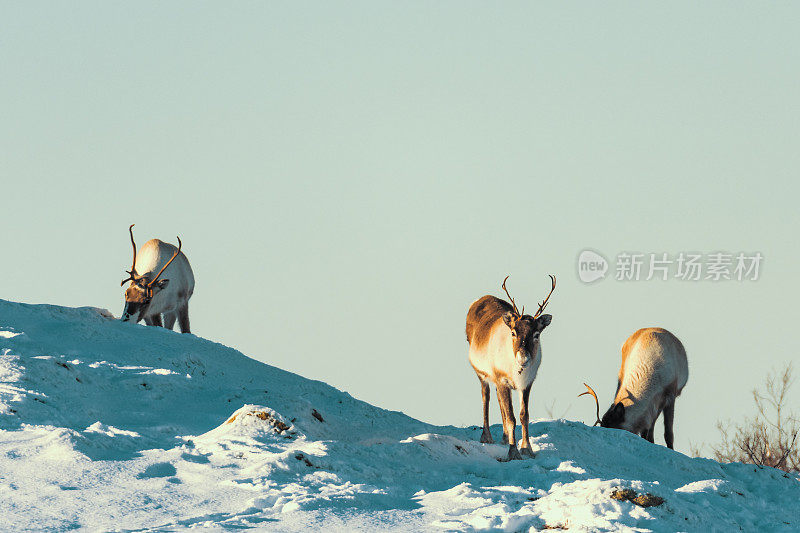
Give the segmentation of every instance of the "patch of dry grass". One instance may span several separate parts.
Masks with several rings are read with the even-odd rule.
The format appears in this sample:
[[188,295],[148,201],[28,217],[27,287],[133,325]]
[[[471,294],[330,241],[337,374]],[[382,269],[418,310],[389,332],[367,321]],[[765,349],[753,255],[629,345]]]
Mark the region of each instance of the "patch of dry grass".
[[641,507],[647,507],[658,506],[664,503],[665,499],[648,493],[637,494],[633,489],[627,488],[622,488],[620,489],[615,489],[610,496],[613,499],[621,501],[629,501]]

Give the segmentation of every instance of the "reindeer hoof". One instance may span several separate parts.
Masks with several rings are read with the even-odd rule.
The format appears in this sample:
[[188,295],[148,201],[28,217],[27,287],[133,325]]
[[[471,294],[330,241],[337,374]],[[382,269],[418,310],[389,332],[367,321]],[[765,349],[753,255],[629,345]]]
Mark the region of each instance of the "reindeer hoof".
[[511,445],[509,449],[508,455],[507,459],[510,461],[511,460],[519,460],[523,459],[518,449],[513,445]]
[[528,447],[524,447],[520,449],[521,456],[522,455],[526,457],[531,458],[535,456],[531,449]]
[[480,443],[484,443],[493,444],[493,440],[491,434],[487,431],[482,434],[480,438]]

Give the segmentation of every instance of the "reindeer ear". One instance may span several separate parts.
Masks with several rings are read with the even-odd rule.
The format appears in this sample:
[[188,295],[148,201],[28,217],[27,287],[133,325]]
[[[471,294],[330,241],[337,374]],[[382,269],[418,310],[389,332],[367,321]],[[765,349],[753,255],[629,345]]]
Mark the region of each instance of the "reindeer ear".
[[623,404],[620,402],[614,405],[613,409],[612,414],[615,418],[620,420],[624,419],[625,412],[625,408]]
[[550,324],[552,319],[552,315],[548,314],[544,314],[537,318],[537,321],[540,325],[540,329],[544,329],[546,327]]
[[503,320],[508,327],[512,329],[513,329],[516,321],[516,319],[515,315],[511,312],[506,312],[503,316]]

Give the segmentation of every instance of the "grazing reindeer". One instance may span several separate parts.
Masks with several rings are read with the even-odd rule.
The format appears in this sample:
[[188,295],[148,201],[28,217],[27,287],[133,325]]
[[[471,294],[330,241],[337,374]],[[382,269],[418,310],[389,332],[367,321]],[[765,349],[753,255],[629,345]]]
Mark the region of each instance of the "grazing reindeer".
[[[468,357],[480,381],[483,407],[483,432],[480,439],[481,443],[492,443],[488,415],[490,392],[490,381],[495,384],[503,422],[503,443],[509,443],[508,459],[521,459],[521,453],[532,457],[528,432],[528,406],[531,387],[541,362],[540,332],[551,323],[552,315],[542,313],[556,285],[556,278],[551,275],[552,284],[551,291],[533,316],[521,313],[505,287],[508,275],[503,282],[502,287],[512,304],[490,295],[483,296],[469,307],[466,324],[466,334],[469,345]],[[514,415],[510,389],[520,390],[520,420],[522,427],[522,441],[520,450],[517,449],[515,433],[516,421]]]
[[[151,239],[144,244],[139,251],[138,256],[132,230],[133,224],[128,228],[133,248],[133,260],[131,269],[128,273],[129,277],[122,281],[121,285],[131,282],[125,293],[125,306],[122,317],[123,322],[132,320],[136,323],[143,319],[147,325],[162,326],[162,313],[164,317],[164,326],[168,329],[172,329],[177,318],[182,333],[190,333],[188,310],[188,301],[194,291],[194,276],[187,258],[181,251],[182,243],[178,237],[179,248],[157,239]],[[167,277],[159,279],[165,272]]]
[[688,381],[688,366],[686,352],[680,340],[667,330],[660,328],[645,328],[637,331],[628,338],[622,348],[622,362],[618,377],[618,384],[614,402],[600,420],[599,415],[599,402],[593,389],[584,383],[588,390],[580,395],[589,394],[595,398],[597,409],[597,421],[602,427],[623,429],[640,435],[652,443],[654,439],[654,426],[659,415],[664,412],[665,441],[668,448],[673,449],[673,438],[674,402]]

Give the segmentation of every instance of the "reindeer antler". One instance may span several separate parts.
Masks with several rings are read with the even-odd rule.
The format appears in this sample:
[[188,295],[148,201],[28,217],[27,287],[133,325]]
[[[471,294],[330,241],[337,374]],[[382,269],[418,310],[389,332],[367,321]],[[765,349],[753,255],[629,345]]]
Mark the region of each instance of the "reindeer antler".
[[182,245],[181,241],[179,237],[177,238],[179,245],[178,249],[176,251],[168,262],[163,266],[159,272],[152,281],[149,282],[147,288],[151,291],[153,286],[159,278],[160,276],[175,258],[177,257],[181,250]]
[[[523,313],[520,312],[516,305],[515,301],[514,300],[510,295],[506,287],[506,282],[510,275],[504,279],[504,280],[502,284],[502,289],[504,290],[508,297],[513,307],[514,311],[517,315],[519,317],[521,317]],[[524,313],[524,305],[523,307],[523,311]]]
[[592,425],[595,426],[602,423],[599,416],[599,401],[595,392],[588,384],[584,383],[585,386],[588,390],[578,395],[578,397],[585,395],[590,395],[594,397],[596,404],[596,422]]
[[551,277],[552,284],[550,292],[546,298],[539,306],[538,310],[533,318],[539,317],[545,308],[556,286],[556,279],[554,275],[549,275],[550,279]]
[[129,229],[130,237],[133,249],[133,258],[132,265],[130,271],[126,271],[129,275],[129,277],[125,279],[121,282],[121,286],[128,281],[134,279],[135,275],[135,269],[136,257],[137,251],[133,235],[132,230],[135,224],[130,224]]

